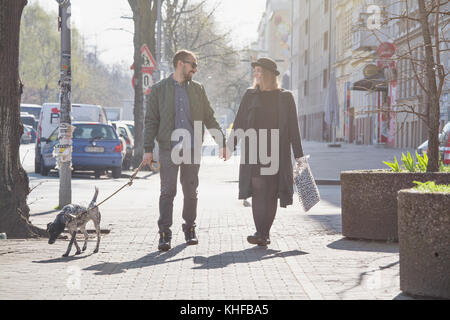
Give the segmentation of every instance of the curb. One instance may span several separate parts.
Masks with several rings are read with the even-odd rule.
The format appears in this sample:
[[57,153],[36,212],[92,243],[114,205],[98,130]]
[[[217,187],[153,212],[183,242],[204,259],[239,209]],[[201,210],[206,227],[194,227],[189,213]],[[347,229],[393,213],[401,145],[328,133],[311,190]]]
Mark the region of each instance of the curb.
[[340,180],[324,180],[320,179],[322,180],[315,180],[316,184],[319,185],[323,185],[336,186],[340,186],[341,184]]

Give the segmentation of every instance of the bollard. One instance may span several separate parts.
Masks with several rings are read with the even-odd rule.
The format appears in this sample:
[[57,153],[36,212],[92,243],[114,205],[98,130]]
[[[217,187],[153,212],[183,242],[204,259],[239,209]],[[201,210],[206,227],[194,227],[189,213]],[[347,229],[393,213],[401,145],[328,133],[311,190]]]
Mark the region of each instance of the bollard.
[[0,240],[6,240],[7,238],[7,237],[6,233],[0,233]]

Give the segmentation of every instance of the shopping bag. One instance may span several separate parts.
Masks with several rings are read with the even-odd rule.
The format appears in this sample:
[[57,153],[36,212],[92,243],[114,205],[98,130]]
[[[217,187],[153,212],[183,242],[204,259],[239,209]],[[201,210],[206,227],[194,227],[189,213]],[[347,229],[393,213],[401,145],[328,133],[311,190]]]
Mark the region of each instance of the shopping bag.
[[301,206],[306,213],[320,201],[320,195],[309,165],[308,162],[309,155],[300,158],[296,162],[294,169],[294,181]]

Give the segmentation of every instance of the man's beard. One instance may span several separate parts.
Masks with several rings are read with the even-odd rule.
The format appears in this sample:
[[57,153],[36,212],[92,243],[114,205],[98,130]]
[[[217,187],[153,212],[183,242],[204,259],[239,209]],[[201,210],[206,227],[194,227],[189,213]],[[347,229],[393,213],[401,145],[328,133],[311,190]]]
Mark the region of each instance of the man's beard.
[[191,72],[187,72],[189,73],[185,73],[184,76],[185,80],[187,81],[191,81],[193,76],[193,73]]

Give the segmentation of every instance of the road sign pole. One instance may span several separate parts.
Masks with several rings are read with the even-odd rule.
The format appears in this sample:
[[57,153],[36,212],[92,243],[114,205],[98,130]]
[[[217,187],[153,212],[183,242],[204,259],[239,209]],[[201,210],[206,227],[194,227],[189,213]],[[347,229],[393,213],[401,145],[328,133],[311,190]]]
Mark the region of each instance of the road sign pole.
[[161,36],[162,28],[161,21],[162,23],[161,12],[161,0],[158,0],[157,5],[157,32],[156,53],[156,64],[157,62],[155,77],[155,81],[157,82],[161,80]]
[[71,5],[70,0],[56,0],[59,4],[59,11],[61,38],[61,56],[60,91],[60,107],[61,113],[59,129],[59,145],[55,146],[55,150],[57,154],[57,159],[59,170],[60,185],[59,188],[59,208],[71,203],[71,155],[72,151],[71,108],[71,30],[70,26],[71,10]]

